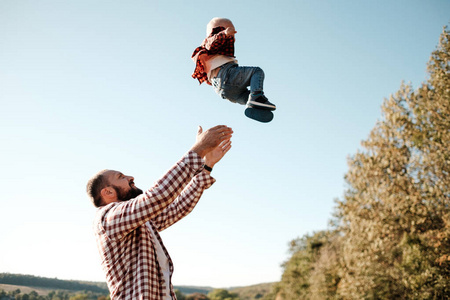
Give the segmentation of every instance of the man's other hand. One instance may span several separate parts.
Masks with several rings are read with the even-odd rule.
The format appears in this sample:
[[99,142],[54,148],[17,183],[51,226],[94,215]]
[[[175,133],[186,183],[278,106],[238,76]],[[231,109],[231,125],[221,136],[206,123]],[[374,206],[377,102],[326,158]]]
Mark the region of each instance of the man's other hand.
[[199,154],[202,158],[221,144],[223,141],[231,139],[233,133],[232,129],[224,125],[218,125],[207,130],[203,132],[201,125],[198,130],[196,141],[191,150]]

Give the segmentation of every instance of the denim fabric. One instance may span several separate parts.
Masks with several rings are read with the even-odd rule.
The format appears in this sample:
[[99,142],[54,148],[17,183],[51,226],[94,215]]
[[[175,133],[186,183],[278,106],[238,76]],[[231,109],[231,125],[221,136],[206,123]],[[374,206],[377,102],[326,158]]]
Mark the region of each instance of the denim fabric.
[[[249,67],[245,66],[241,67],[234,63],[228,63],[223,65],[218,73],[217,77],[213,78],[211,81],[215,91],[223,98],[235,103],[238,103],[244,105],[247,103],[250,93],[263,92],[264,73],[262,69],[258,67]],[[250,86],[250,90],[246,88]]]

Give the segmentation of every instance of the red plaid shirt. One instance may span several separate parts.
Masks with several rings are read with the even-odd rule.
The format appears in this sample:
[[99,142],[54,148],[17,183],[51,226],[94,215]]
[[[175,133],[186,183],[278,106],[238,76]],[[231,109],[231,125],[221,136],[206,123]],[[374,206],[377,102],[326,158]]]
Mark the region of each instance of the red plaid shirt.
[[194,152],[190,151],[176,164],[151,188],[136,198],[123,202],[115,202],[98,209],[94,223],[94,229],[97,243],[111,296],[111,299],[121,299],[158,300],[163,299],[166,285],[170,284],[171,296],[176,299],[171,282],[165,282],[156,257],[155,242],[147,225],[151,226],[168,259],[171,279],[173,271],[173,263],[158,233],[172,225],[191,212],[199,200],[204,190],[210,187],[216,181],[208,173],[202,172],[203,160]]
[[206,81],[209,84],[204,62],[208,55],[224,55],[234,57],[234,44],[235,40],[234,36],[227,36],[224,31],[226,29],[223,27],[217,27],[212,30],[212,32],[203,42],[200,47],[197,47],[194,51],[191,57],[196,65],[194,72],[191,76],[195,79],[198,79],[199,83],[201,84]]

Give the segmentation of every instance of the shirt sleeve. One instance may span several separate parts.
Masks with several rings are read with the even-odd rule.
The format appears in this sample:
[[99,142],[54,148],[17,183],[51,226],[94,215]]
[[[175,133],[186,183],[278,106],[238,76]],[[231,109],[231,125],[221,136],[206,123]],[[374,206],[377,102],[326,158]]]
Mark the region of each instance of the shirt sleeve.
[[148,190],[134,199],[122,202],[115,202],[99,209],[97,215],[99,219],[97,223],[110,239],[121,239],[136,228],[141,226],[148,221],[155,218],[165,210],[182,192],[191,179],[201,171],[204,163],[202,158],[196,152],[190,151],[179,161],[161,178]]
[[191,212],[194,208],[200,199],[204,191],[210,187],[216,180],[209,174],[205,172],[201,172],[192,179],[180,195],[176,198],[174,202],[167,207],[162,213],[152,220],[153,224],[159,232],[169,227],[183,218]]
[[224,31],[223,31],[216,34],[205,39],[202,45],[203,47],[209,51],[209,53],[215,53],[224,45],[227,40],[227,37]]

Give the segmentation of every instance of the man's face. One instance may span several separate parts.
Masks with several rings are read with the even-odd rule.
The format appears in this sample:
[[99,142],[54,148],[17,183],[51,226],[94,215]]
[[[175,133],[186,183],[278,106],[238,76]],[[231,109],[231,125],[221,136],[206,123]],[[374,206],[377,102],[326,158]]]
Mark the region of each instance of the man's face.
[[134,198],[143,193],[143,191],[134,185],[134,177],[130,176],[126,176],[120,172],[116,171],[108,171],[110,172],[109,176],[109,180],[110,184],[116,192],[118,201],[127,201]]

